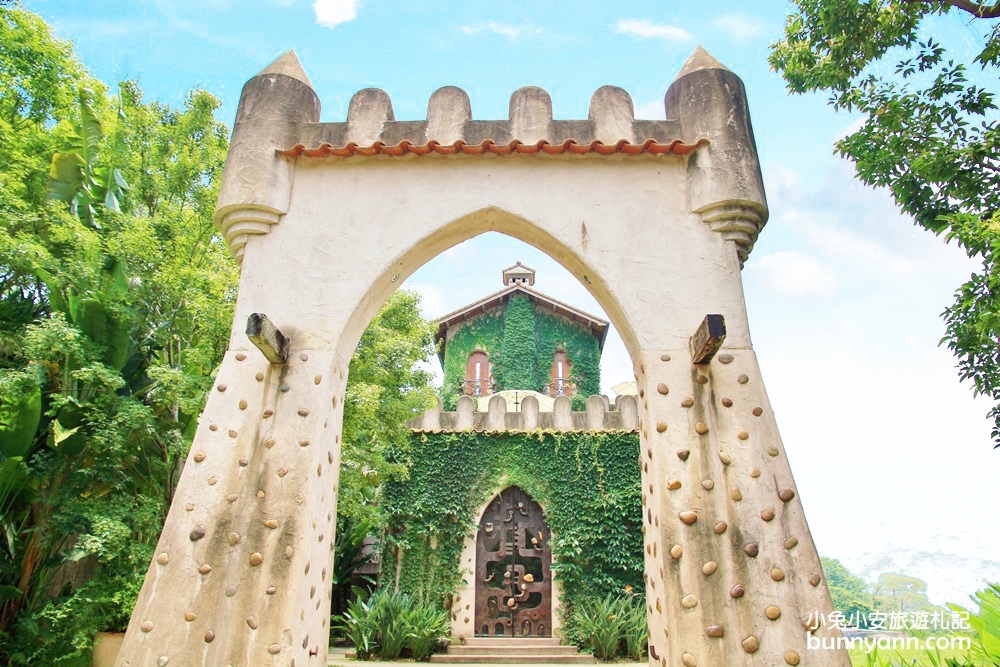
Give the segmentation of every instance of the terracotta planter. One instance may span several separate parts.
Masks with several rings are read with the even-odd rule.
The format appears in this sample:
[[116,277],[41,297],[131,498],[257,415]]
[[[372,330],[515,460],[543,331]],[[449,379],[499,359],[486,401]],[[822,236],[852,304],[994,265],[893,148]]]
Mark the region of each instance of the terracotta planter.
[[123,632],[100,632],[96,634],[93,649],[93,667],[113,667],[122,645],[125,635]]

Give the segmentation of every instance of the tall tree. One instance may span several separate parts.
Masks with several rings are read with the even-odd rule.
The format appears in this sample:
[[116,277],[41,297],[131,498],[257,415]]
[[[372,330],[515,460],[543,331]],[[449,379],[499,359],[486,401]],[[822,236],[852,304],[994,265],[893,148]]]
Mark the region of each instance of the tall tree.
[[68,45],[54,38],[44,22],[22,9],[0,7],[0,324],[0,646],[0,663],[64,664],[85,661],[94,630],[126,621],[156,540],[197,415],[228,338],[237,270],[212,222],[217,185],[227,146],[227,129],[213,118],[219,102],[203,91],[192,91],[181,110],[144,102],[135,84],[124,84],[116,96],[84,73]]
[[[791,92],[828,91],[833,107],[862,113],[862,127],[836,143],[836,151],[855,163],[858,178],[866,184],[888,188],[900,209],[920,226],[959,245],[970,257],[982,260],[982,266],[956,291],[954,303],[943,312],[947,332],[942,340],[956,356],[960,378],[972,380],[976,391],[994,400],[992,438],[1000,448],[1000,194],[1000,144],[995,89],[1000,59],[1000,5],[962,0],[795,0],[797,11],[788,17],[783,38],[772,47],[770,65],[784,76]],[[970,60],[950,52],[924,28],[929,20],[945,15],[982,34],[982,45]]]

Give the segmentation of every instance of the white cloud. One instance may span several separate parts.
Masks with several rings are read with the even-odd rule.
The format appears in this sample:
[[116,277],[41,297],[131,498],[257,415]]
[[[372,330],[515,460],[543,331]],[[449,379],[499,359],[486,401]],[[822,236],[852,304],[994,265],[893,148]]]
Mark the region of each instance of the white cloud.
[[816,258],[808,254],[796,251],[782,251],[758,258],[752,270],[761,274],[769,287],[779,292],[795,297],[815,295],[828,296],[834,292],[835,278],[833,272]]
[[756,37],[764,32],[764,25],[758,20],[735,14],[727,14],[717,17],[713,22],[714,26],[726,33],[732,38],[736,40],[746,40]]
[[647,39],[662,39],[667,41],[680,42],[693,40],[693,36],[686,30],[676,26],[660,24],[653,24],[649,19],[622,19],[615,28],[618,33],[628,34]]
[[467,35],[473,35],[484,32],[489,32],[501,35],[513,40],[526,34],[537,34],[541,32],[541,28],[529,26],[517,26],[490,21],[490,22],[483,24],[461,26],[461,31]]
[[340,24],[349,22],[354,20],[357,16],[359,0],[315,0],[313,6],[317,23],[323,26],[332,28]]

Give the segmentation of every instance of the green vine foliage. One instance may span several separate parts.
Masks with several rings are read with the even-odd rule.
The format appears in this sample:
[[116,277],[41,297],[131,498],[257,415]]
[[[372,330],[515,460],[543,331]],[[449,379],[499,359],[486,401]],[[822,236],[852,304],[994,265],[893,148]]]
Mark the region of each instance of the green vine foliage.
[[529,299],[525,297],[512,297],[505,306],[503,336],[499,356],[496,361],[494,371],[499,389],[537,389],[537,381],[538,351],[534,335],[535,327],[534,309]]
[[389,530],[384,540],[381,582],[447,609],[460,582],[473,574],[459,565],[465,536],[475,535],[479,509],[499,491],[513,484],[522,488],[542,506],[552,535],[553,568],[563,589],[563,618],[568,618],[575,604],[629,587],[642,591],[643,549],[640,471],[637,465],[638,438],[635,432],[462,432],[414,434],[408,462],[409,480],[385,483],[382,500]]
[[[543,391],[548,382],[555,351],[563,350],[569,359],[579,395],[583,397],[600,394],[600,362],[601,352],[599,342],[587,328],[553,313],[536,308],[526,296],[513,296],[503,307],[468,320],[449,333],[443,365],[444,375],[442,402],[445,410],[455,410],[460,384],[464,379],[468,356],[479,347],[488,353],[492,364],[497,389],[525,389]],[[573,409],[583,409],[580,404]]]

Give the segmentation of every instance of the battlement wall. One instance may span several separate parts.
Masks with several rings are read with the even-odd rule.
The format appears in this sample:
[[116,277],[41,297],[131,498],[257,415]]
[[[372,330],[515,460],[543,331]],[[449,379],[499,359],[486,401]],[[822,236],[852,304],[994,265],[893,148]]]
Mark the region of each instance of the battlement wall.
[[634,396],[619,396],[613,407],[607,397],[595,395],[587,399],[585,411],[573,411],[568,396],[556,397],[552,412],[539,411],[539,401],[533,396],[527,396],[520,403],[518,411],[508,411],[508,403],[502,396],[495,396],[489,400],[487,412],[477,412],[472,397],[460,396],[456,411],[442,411],[440,402],[434,407],[406,424],[415,431],[520,431],[551,430],[563,432],[576,431],[637,431],[639,427],[638,404]]

